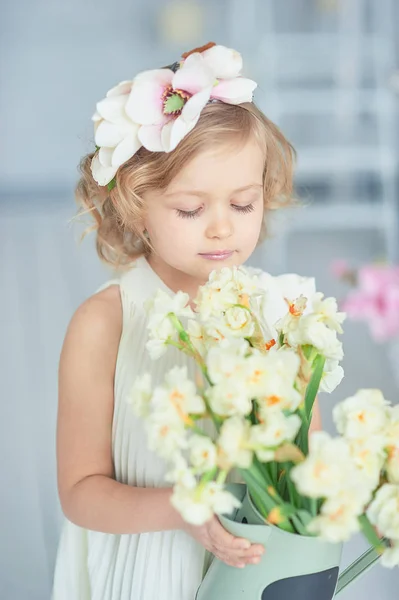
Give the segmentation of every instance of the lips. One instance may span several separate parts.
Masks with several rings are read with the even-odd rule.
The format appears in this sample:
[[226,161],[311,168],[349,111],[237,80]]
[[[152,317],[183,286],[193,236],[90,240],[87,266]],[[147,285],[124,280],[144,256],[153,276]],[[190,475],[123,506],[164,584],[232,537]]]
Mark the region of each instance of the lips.
[[223,260],[228,258],[232,256],[234,252],[233,250],[216,250],[218,251],[214,251],[207,253],[200,253],[200,256],[206,259],[213,260]]

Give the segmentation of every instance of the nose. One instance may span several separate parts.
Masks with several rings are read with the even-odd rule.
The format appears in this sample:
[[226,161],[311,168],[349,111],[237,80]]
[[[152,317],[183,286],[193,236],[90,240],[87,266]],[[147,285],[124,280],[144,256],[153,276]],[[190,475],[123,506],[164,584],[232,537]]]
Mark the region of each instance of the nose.
[[233,226],[231,218],[223,211],[212,215],[206,229],[206,236],[211,239],[219,239],[221,240],[229,238],[233,233]]

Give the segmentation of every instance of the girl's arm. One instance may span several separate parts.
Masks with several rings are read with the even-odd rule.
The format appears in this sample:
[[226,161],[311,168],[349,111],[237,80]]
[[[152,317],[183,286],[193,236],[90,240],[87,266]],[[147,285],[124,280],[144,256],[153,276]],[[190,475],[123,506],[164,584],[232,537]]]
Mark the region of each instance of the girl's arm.
[[63,510],[68,519],[80,526],[93,530],[112,533],[136,533],[183,528],[185,524],[179,514],[170,503],[171,488],[138,488],[116,482],[114,478],[111,447],[112,422],[114,399],[114,374],[122,324],[122,310],[118,286],[113,286],[88,299],[76,312],[68,328],[61,355],[59,373],[59,402],[57,436],[58,489]]
[[194,526],[185,522],[170,503],[172,488],[139,488],[116,482],[114,478],[111,448],[111,433],[114,398],[113,393],[115,368],[122,324],[122,312],[118,286],[113,286],[89,299],[76,312],[68,329],[61,356],[59,374],[59,403],[57,437],[58,485],[62,508],[68,519],[78,525],[87,529],[116,534],[131,534],[178,529],[183,530],[209,551],[227,564],[238,567],[258,563],[264,550],[262,546],[234,536],[225,530],[216,516],[201,526]]

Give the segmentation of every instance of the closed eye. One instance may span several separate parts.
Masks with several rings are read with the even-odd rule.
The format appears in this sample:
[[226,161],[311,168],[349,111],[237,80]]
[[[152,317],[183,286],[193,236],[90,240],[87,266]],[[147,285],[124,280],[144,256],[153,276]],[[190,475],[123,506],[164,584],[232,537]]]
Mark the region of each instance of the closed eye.
[[[202,207],[191,211],[184,211],[180,209],[176,209],[178,216],[184,218],[197,218],[200,214],[202,210]],[[246,214],[251,213],[255,208],[253,204],[243,206],[237,205],[231,205],[234,210],[241,213]]]
[[190,211],[185,211],[178,209],[176,209],[177,215],[183,218],[194,218],[198,217],[201,211],[201,206],[200,208]]
[[232,205],[235,210],[242,213],[249,213],[253,211],[254,210],[254,206],[253,204],[249,204],[244,206]]

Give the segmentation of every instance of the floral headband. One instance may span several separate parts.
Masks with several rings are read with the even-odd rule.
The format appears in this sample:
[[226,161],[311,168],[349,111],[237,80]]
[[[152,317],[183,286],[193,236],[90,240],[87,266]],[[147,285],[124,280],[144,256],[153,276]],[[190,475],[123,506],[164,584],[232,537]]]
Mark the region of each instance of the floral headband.
[[182,55],[181,60],[165,68],[145,71],[138,74],[133,81],[123,81],[109,91],[104,99],[97,103],[95,113],[92,118],[94,122],[96,151],[91,163],[92,176],[100,186],[107,186],[109,191],[115,186],[115,175],[119,167],[131,158],[142,146],[151,151],[158,152],[171,152],[188,133],[195,127],[202,110],[209,102],[218,101],[235,105],[252,101],[253,92],[257,85],[254,81],[241,77],[242,57],[238,52],[220,45],[210,43]]

